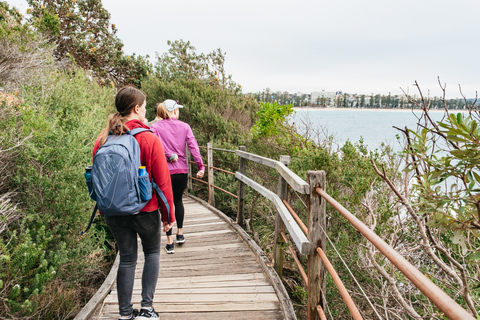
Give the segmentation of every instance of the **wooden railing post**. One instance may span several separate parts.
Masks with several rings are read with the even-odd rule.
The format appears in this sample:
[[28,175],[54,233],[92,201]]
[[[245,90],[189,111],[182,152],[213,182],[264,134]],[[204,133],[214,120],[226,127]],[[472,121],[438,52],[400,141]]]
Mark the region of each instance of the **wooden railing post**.
[[188,168],[188,175],[187,186],[188,190],[192,190],[193,188],[193,179],[190,178],[190,176],[193,176],[192,165],[190,162],[191,158],[191,155],[187,145],[186,150],[186,157]]
[[[242,227],[243,229],[245,228],[244,211],[244,205],[245,187],[244,183],[240,180],[238,180],[238,196],[237,217],[237,221],[238,225]],[[239,167],[238,172],[244,175],[246,174],[246,159],[239,157]],[[245,146],[241,146],[240,145],[239,150],[243,151],[247,151]]]
[[[280,233],[284,230],[284,224],[277,210],[275,220],[275,236],[274,259],[274,267],[280,279],[282,278],[283,270],[283,264],[284,250],[282,244],[284,241]],[[288,185],[287,181],[279,174],[277,193],[281,200],[287,199],[288,189],[287,190]],[[280,158],[280,162],[286,165],[290,164],[290,156],[281,155]]]
[[309,254],[307,263],[309,284],[308,289],[308,320],[320,320],[317,310],[317,304],[324,308],[322,292],[324,294],[326,289],[325,276],[325,265],[316,251],[316,247],[321,247],[325,253],[326,242],[326,201],[318,195],[315,188],[319,187],[325,190],[326,176],[325,171],[307,171],[307,182],[310,187],[310,192],[308,204],[308,240],[312,245],[313,251]]
[[213,206],[215,206],[214,188],[214,184],[213,163],[213,147],[211,142],[207,143],[207,157],[208,177],[208,203]]

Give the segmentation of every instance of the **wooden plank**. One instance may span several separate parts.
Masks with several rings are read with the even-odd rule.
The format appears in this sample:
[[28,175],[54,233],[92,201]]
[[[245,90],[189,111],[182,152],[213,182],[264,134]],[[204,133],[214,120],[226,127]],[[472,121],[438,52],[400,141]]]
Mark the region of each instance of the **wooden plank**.
[[309,190],[310,190],[308,183],[307,183],[297,175],[294,173],[282,163],[277,161],[275,167],[279,173],[288,183],[294,190],[302,194],[309,194]]
[[311,249],[310,243],[305,235],[295,220],[285,206],[281,200],[276,194],[264,187],[247,177],[237,172],[236,174],[236,178],[242,180],[246,184],[254,189],[265,197],[273,202],[278,212],[282,218],[282,220],[290,234],[297,248],[301,254],[306,255],[310,253]]
[[[187,197],[184,202],[186,211],[184,230],[187,240],[185,244],[175,246],[175,254],[166,254],[162,247],[160,263],[160,272],[155,291],[154,306],[161,319],[189,320],[194,319],[226,319],[230,320],[243,319],[292,319],[284,317],[277,291],[259,263],[259,258],[245,243],[252,240],[239,235],[230,218],[221,215]],[[98,320],[118,318],[118,299],[115,285],[110,293],[90,319]],[[139,239],[139,254],[137,262],[132,302],[135,308],[139,308],[141,299],[141,277],[144,259]],[[164,235],[161,241],[165,241]]]
[[265,274],[268,278],[274,288],[279,300],[284,320],[297,320],[292,303],[286,290],[281,280],[275,272],[269,259],[261,249],[255,242],[238,224],[234,224],[224,213],[209,205],[204,201],[193,196],[189,196],[211,210],[227,222],[228,222],[230,226],[243,240],[255,254]]
[[275,168],[276,162],[276,161],[271,159],[260,156],[243,151],[239,150],[235,150],[235,154],[240,157],[246,159],[265,165],[272,168]]
[[[206,269],[199,267],[197,268],[190,268],[190,270],[184,270],[186,269],[178,270],[162,270],[161,272],[162,276],[167,277],[177,277],[181,275],[189,276],[198,275],[196,274],[205,276],[210,275],[218,275],[219,271],[218,269]],[[262,270],[258,265],[246,265],[242,266],[236,265],[231,267],[227,270],[223,271],[222,270],[223,274],[246,274],[252,271],[257,272]],[[135,276],[140,277],[142,273],[142,269],[135,272]]]
[[[163,293],[161,294],[155,294],[153,302],[161,303],[182,304],[212,303],[234,302],[245,303],[251,303],[256,301],[263,302],[275,302],[279,300],[274,293],[251,293],[247,294],[241,293],[233,293],[229,294],[223,293],[199,294],[182,294],[181,299],[179,297],[169,293]],[[117,299],[116,295],[109,295],[104,301],[105,304],[117,304]],[[138,294],[132,296],[132,303],[141,303],[142,297]]]
[[[274,293],[274,289],[269,285],[255,286],[233,287],[212,287],[208,288],[203,287],[199,288],[160,288],[155,290],[155,295],[170,294],[172,295],[177,294],[234,294],[247,293],[251,294],[260,293]],[[132,290],[134,295],[141,295],[141,288]],[[113,295],[117,294],[115,290],[110,293]]]
[[[255,311],[251,312],[247,311],[235,312],[226,312],[204,313],[198,313],[194,312],[186,313],[163,313],[162,311],[161,318],[163,320],[216,320],[220,319],[239,320],[279,320],[284,318],[281,312],[277,311],[265,310],[267,311]],[[113,317],[116,315],[111,316],[107,315],[104,317],[98,318],[98,320],[107,320],[117,319]]]
[[[211,282],[213,281],[199,282],[190,282],[186,284],[182,282],[166,282],[159,280],[156,286],[156,290],[182,289],[186,288],[193,289],[198,289],[215,288],[220,291],[226,288],[237,288],[248,287],[253,288],[267,286],[271,286],[270,281],[269,283],[265,277],[264,279],[244,280],[231,280],[219,281]],[[141,290],[142,286],[141,283],[141,279],[135,279],[134,284],[134,290]],[[111,292],[112,294],[117,291],[115,286]]]
[[[170,303],[154,302],[153,307],[162,313],[176,312],[180,313],[189,312],[213,312],[236,311],[245,311],[268,310],[279,310],[279,303],[270,301],[256,302],[247,302],[243,303],[236,301],[235,302],[207,303],[209,302],[189,304],[175,303]],[[118,306],[114,304],[106,304],[103,309],[107,312],[116,312],[118,317]]]
[[302,179],[292,171],[280,162],[275,160],[263,157],[240,150],[236,150],[235,153],[238,156],[276,169],[280,174],[290,185],[294,190],[303,194],[309,194],[309,185]]
[[[283,314],[279,311],[274,311],[268,310],[264,311],[260,311],[255,311],[224,312],[201,313],[197,312],[181,313],[161,313],[161,319],[164,320],[216,320],[220,319],[237,320],[278,320],[283,319]],[[110,314],[105,314],[94,320],[110,320],[115,319],[119,316],[114,313]]]
[[[321,258],[314,249],[308,257],[307,269],[309,282],[307,287],[308,293],[308,308],[307,313],[310,320],[321,320],[320,316],[317,310],[317,304],[324,308],[324,303],[325,299],[321,293],[326,291],[325,270],[325,266]],[[326,236],[325,232],[326,228],[326,201],[315,192],[310,195],[308,200],[309,204],[308,219],[308,228],[309,232],[308,237],[311,242],[320,246],[324,251],[326,247]],[[317,187],[325,188],[326,182],[326,175],[325,171],[307,171],[307,179],[313,191]]]
[[200,282],[208,282],[206,281],[213,282],[232,281],[257,280],[261,280],[265,279],[265,275],[262,273],[257,273],[253,272],[245,275],[234,275],[228,274],[230,275],[212,276],[193,276],[173,278],[167,278],[159,277],[160,281],[165,282],[174,282],[178,283],[181,282],[185,283]]

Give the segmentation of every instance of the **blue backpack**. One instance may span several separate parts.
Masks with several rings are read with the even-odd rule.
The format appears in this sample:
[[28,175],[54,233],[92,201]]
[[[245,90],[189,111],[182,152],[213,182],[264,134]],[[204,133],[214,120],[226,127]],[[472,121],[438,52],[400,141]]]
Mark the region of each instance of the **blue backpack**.
[[139,176],[139,167],[142,165],[140,161],[140,148],[137,141],[134,137],[138,133],[151,130],[142,128],[136,128],[120,136],[111,134],[108,137],[106,142],[97,151],[94,157],[93,165],[86,167],[85,177],[90,196],[96,203],[87,229],[80,234],[84,234],[91,226],[97,210],[101,211],[104,216],[117,216],[132,215],[140,212],[152,197],[152,188],[154,188],[167,209],[169,220],[170,208],[166,198],[158,186],[154,181],[150,182],[148,174]]

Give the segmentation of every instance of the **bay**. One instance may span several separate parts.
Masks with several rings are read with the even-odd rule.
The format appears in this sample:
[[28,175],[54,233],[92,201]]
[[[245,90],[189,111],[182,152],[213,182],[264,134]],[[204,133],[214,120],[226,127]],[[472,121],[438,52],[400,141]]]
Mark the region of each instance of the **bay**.
[[[298,129],[301,133],[305,133],[305,124],[311,128],[320,132],[320,138],[324,139],[332,135],[334,140],[341,147],[346,141],[357,142],[363,138],[364,142],[368,149],[373,150],[380,147],[382,143],[390,145],[395,151],[399,151],[401,146],[395,135],[402,135],[402,133],[393,127],[403,128],[407,127],[416,131],[418,121],[417,117],[422,113],[418,110],[414,111],[410,110],[382,109],[353,109],[331,108],[293,108],[296,112],[292,115],[290,120]],[[434,110],[429,112],[433,120],[437,121],[441,120],[444,115],[443,111]],[[459,111],[452,111],[456,113]]]

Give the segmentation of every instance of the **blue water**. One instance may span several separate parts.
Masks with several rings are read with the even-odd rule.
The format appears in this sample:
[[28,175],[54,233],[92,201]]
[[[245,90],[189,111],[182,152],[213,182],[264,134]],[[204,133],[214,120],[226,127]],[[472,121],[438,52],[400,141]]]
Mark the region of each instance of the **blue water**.
[[[390,145],[396,151],[401,150],[401,146],[395,135],[403,137],[402,133],[392,126],[404,129],[406,125],[410,129],[416,130],[417,126],[417,119],[415,115],[419,116],[420,112],[416,110],[415,114],[410,110],[383,110],[361,109],[347,109],[325,108],[323,109],[296,109],[296,114],[293,115],[292,120],[298,128],[301,133],[305,132],[305,127],[301,122],[307,122],[313,128],[321,132],[319,137],[324,139],[329,136],[333,136],[335,142],[341,147],[348,139],[352,142],[356,142],[363,138],[365,144],[371,150],[378,148],[384,143]],[[430,114],[434,120],[441,120],[444,111],[431,111]]]

